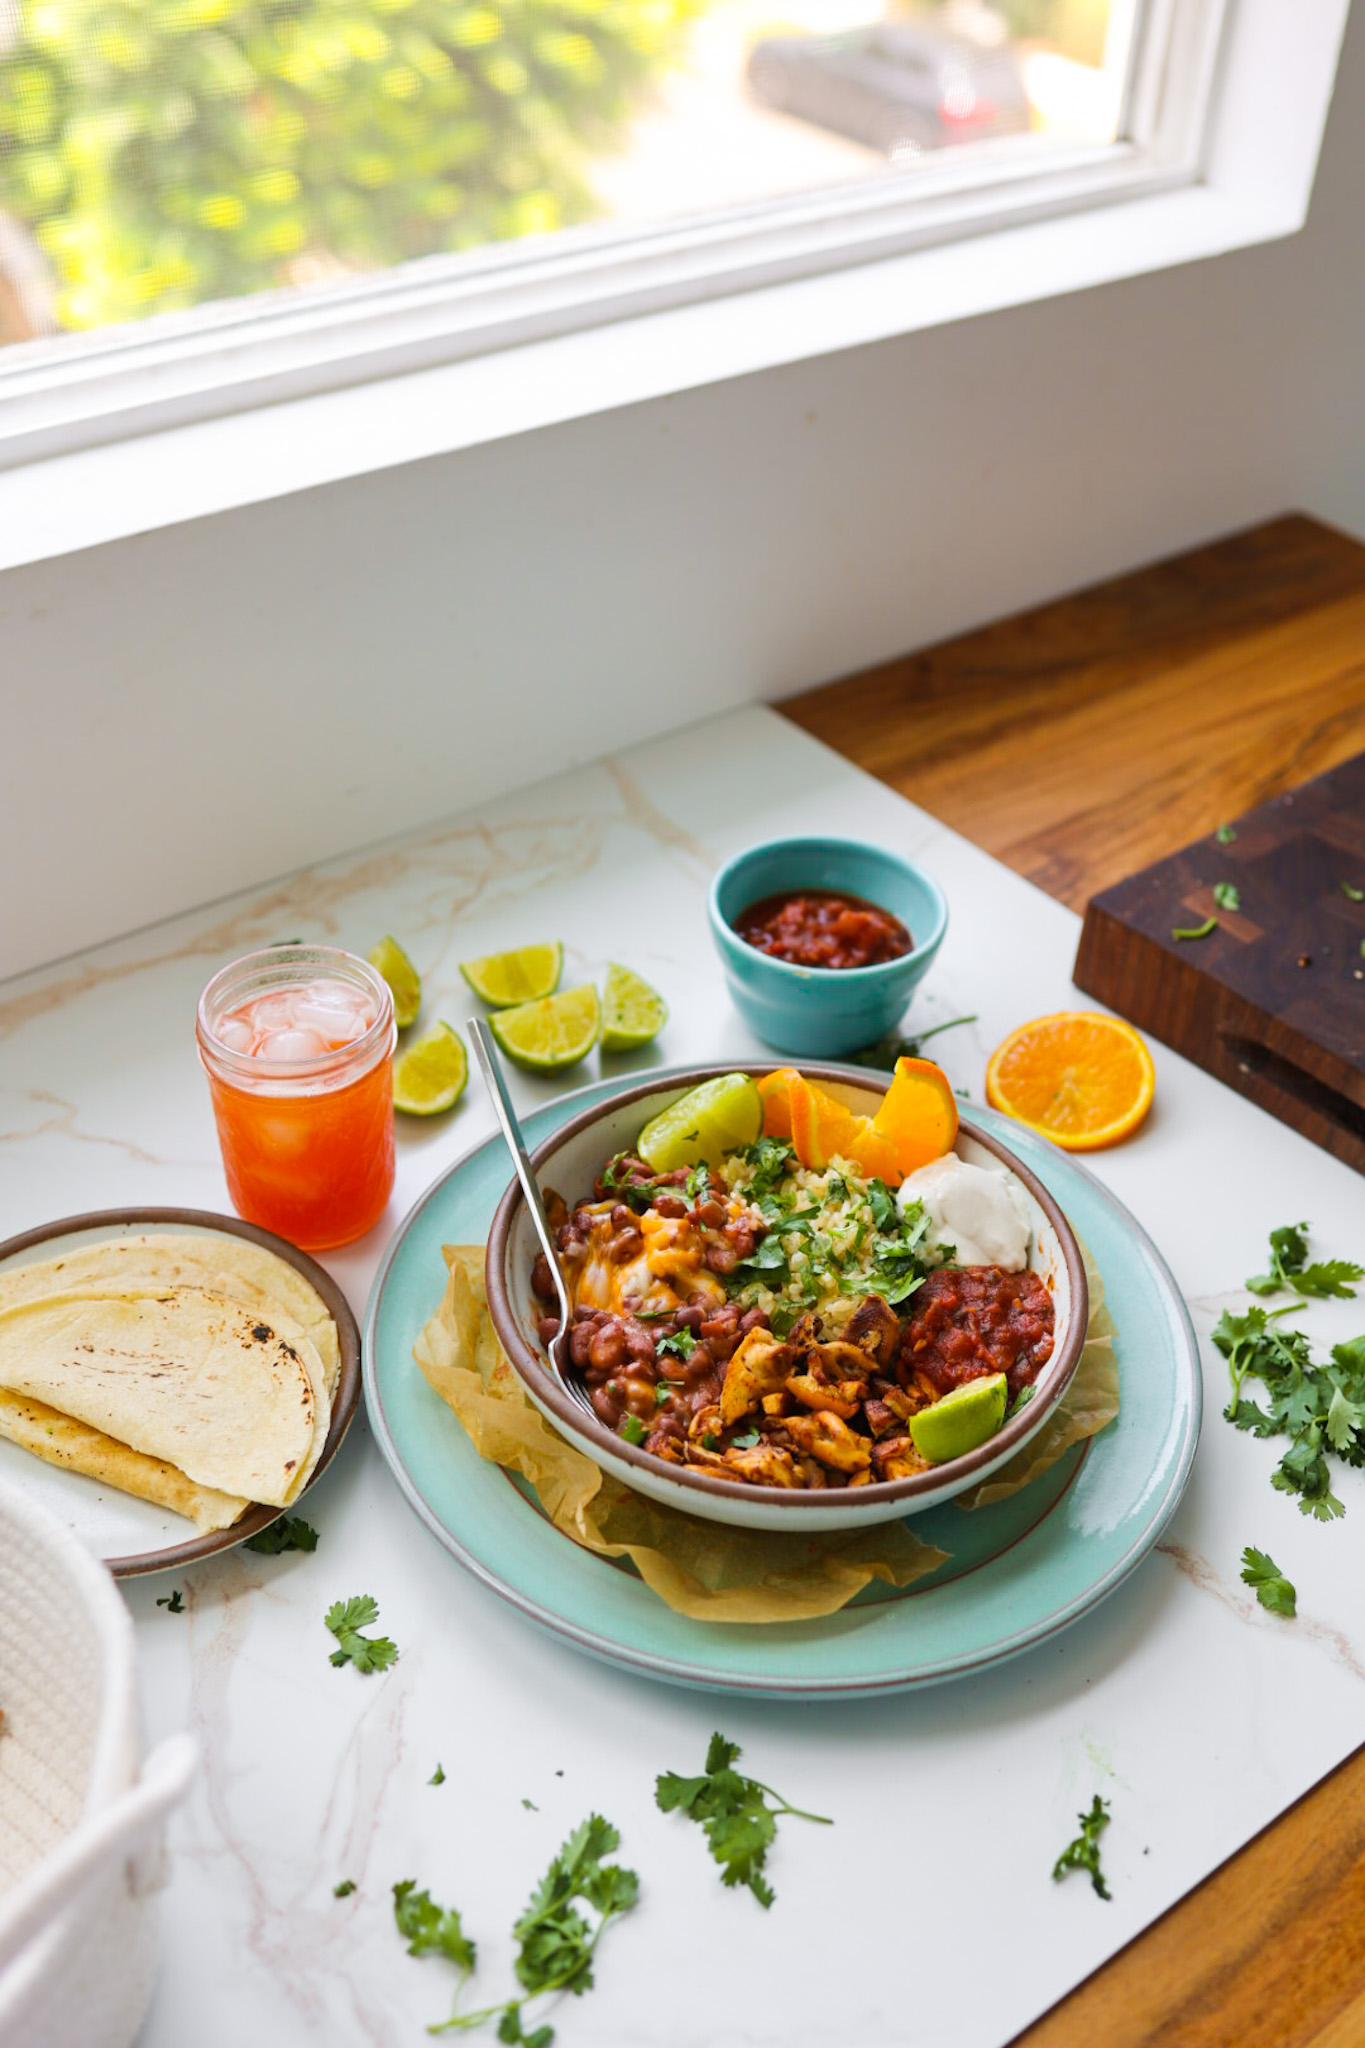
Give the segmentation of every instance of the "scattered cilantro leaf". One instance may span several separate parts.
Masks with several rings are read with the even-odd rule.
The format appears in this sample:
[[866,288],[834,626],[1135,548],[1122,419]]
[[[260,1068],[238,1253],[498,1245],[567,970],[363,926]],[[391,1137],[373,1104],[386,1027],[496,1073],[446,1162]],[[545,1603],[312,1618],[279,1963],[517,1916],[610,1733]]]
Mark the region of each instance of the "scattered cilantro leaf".
[[1213,892],[1214,901],[1220,909],[1236,914],[1241,908],[1240,889],[1231,882],[1221,881],[1214,885]]
[[339,1648],[331,1654],[330,1662],[337,1668],[350,1661],[361,1674],[384,1670],[395,1662],[399,1654],[396,1644],[387,1638],[366,1636],[360,1633],[364,1627],[378,1619],[378,1605],[371,1596],[365,1595],[334,1603],[325,1616],[325,1624],[337,1639]]
[[1054,1864],[1052,1874],[1055,1881],[1061,1879],[1069,1870],[1078,1869],[1089,1873],[1093,1890],[1106,1901],[1112,1898],[1100,1867],[1099,1837],[1109,1824],[1110,1814],[1107,1802],[1096,1793],[1088,1813],[1078,1814],[1079,1834],[1063,1851]]
[[340,1899],[351,1895],[357,1889],[354,1880],[344,1879],[335,1885],[333,1889],[333,1897]]
[[416,1956],[437,1953],[444,1955],[460,1968],[462,1980],[473,1970],[476,1959],[476,1944],[464,1935],[459,1913],[453,1909],[443,1909],[432,1900],[427,1890],[416,1891],[415,1880],[406,1880],[393,1885],[395,1920],[400,1934],[408,1941],[408,1954]]
[[1349,1260],[1331,1260],[1308,1264],[1308,1224],[1302,1222],[1273,1230],[1269,1237],[1271,1260],[1269,1273],[1249,1278],[1245,1283],[1250,1292],[1263,1296],[1286,1290],[1317,1298],[1354,1298],[1354,1288],[1350,1283],[1365,1279],[1365,1269]]
[[769,1787],[734,1770],[741,1748],[717,1732],[711,1737],[703,1774],[687,1779],[669,1771],[656,1780],[656,1803],[663,1812],[680,1811],[703,1826],[713,1859],[721,1866],[722,1883],[729,1887],[746,1885],[764,1908],[770,1907],[775,1896],[763,1873],[767,1850],[775,1838],[777,1819],[784,1813],[829,1826],[830,1820],[790,1805]]
[[874,1044],[850,1056],[853,1063],[881,1071],[893,1071],[899,1057],[917,1058],[924,1043],[942,1032],[978,1021],[976,1013],[941,1021],[907,1039],[895,1031]]
[[743,1150],[744,1162],[754,1169],[749,1192],[754,1200],[770,1192],[797,1162],[791,1144],[765,1135]]
[[760,1442],[760,1432],[756,1427],[751,1429],[744,1434],[731,1439],[731,1448],[745,1449],[754,1447]]
[[1250,1546],[1243,1549],[1241,1577],[1244,1583],[1254,1588],[1260,1604],[1272,1612],[1290,1618],[1296,1614],[1296,1590],[1267,1553]]
[[[520,1803],[524,1809],[532,1811],[539,1811],[539,1808],[529,1798],[523,1797]],[[562,1775],[562,1773],[557,1773],[557,1775]]]
[[442,1765],[438,1762],[435,1770],[428,1782],[429,1785],[438,1786],[444,1783],[446,1778]]
[[618,1427],[618,1433],[625,1441],[637,1446],[644,1442],[647,1434],[645,1426],[641,1419],[632,1413],[627,1413],[622,1417]]
[[691,1329],[683,1328],[670,1333],[657,1342],[656,1350],[659,1354],[674,1356],[683,1361],[688,1361],[696,1347],[697,1340]]
[[[1330,1365],[1314,1364],[1305,1334],[1284,1328],[1278,1319],[1301,1303],[1274,1312],[1254,1307],[1240,1315],[1225,1311],[1212,1334],[1215,1347],[1227,1358],[1233,1391],[1224,1417],[1235,1425],[1260,1437],[1288,1436],[1293,1440],[1271,1476],[1275,1489],[1297,1495],[1301,1512],[1324,1522],[1339,1518],[1346,1510],[1332,1489],[1327,1449],[1351,1464],[1365,1464],[1365,1431],[1359,1425],[1365,1414],[1365,1338],[1335,1348]],[[1246,1377],[1260,1378],[1268,1392],[1267,1408],[1243,1399],[1241,1388]]]
[[314,1552],[318,1543],[318,1532],[303,1517],[283,1516],[245,1541],[244,1548],[265,1555],[277,1555],[287,1551]]
[[185,1611],[184,1605],[180,1589],[176,1587],[169,1596],[157,1597],[156,1606],[166,1608],[170,1613],[179,1614]]
[[701,1203],[709,1197],[712,1191],[711,1177],[708,1165],[701,1161],[689,1170],[684,1189],[687,1200],[694,1205]]
[[1218,928],[1218,918],[1211,916],[1197,926],[1185,928],[1171,928],[1171,938],[1175,941],[1192,941],[1204,939]]
[[1214,835],[1217,842],[1223,845],[1235,843],[1238,835],[1232,825],[1224,823],[1218,826]]
[[1360,902],[1365,901],[1365,890],[1346,880],[1342,880],[1340,886],[1342,893],[1352,902]]

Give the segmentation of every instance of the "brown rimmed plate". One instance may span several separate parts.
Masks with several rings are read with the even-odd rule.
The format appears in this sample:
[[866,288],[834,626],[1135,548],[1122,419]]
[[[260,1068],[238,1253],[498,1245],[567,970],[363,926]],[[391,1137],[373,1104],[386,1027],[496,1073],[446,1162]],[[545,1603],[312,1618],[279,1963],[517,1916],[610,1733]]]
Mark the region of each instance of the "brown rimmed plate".
[[81,1246],[149,1231],[247,1239],[294,1267],[323,1300],[338,1329],[339,1370],[328,1436],[308,1486],[287,1511],[270,1505],[254,1506],[228,1529],[187,1535],[193,1526],[182,1517],[79,1474],[49,1464],[7,1441],[0,1439],[0,1482],[22,1490],[57,1514],[100,1556],[116,1577],[131,1577],[181,1568],[246,1540],[287,1512],[294,1513],[337,1452],[355,1413],[361,1386],[359,1329],[340,1287],[313,1259],[276,1235],[237,1218],[181,1207],[101,1210],[59,1219],[0,1242],[0,1271],[49,1259]]

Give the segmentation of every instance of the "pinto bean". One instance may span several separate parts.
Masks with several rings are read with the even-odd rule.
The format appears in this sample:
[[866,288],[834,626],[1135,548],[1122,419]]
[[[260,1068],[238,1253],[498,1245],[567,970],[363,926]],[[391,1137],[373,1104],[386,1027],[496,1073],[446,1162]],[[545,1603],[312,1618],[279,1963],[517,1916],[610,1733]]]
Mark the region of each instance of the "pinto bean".
[[571,1331],[569,1341],[569,1353],[572,1364],[580,1370],[588,1366],[590,1359],[590,1350],[596,1326],[586,1323],[575,1323]]
[[721,1203],[713,1199],[708,1199],[698,1205],[693,1213],[698,1224],[704,1228],[720,1229],[726,1221],[726,1212]]
[[732,1273],[739,1262],[739,1256],[733,1245],[718,1241],[707,1243],[704,1254],[704,1262],[709,1270],[722,1275]]
[[749,1226],[742,1224],[733,1224],[727,1227],[726,1234],[732,1244],[738,1260],[748,1259],[753,1254],[757,1241],[755,1233]]
[[537,1333],[542,1343],[548,1347],[559,1334],[560,1330],[560,1319],[555,1316],[546,1316],[539,1319],[537,1326]]
[[597,1372],[614,1370],[624,1363],[627,1354],[625,1331],[618,1322],[610,1321],[594,1329],[589,1346],[588,1364]]
[[705,1316],[698,1327],[702,1340],[709,1340],[728,1337],[737,1332],[741,1313],[737,1305],[726,1303]]
[[619,1401],[607,1387],[599,1387],[592,1390],[590,1398],[594,1411],[600,1420],[613,1430],[617,1427],[621,1411]]
[[653,1365],[656,1358],[656,1347],[655,1338],[647,1328],[637,1322],[627,1327],[626,1336],[626,1348],[628,1357],[637,1363]]
[[749,1309],[741,1318],[739,1329],[741,1335],[747,1334],[750,1330],[769,1327],[769,1320],[767,1311],[758,1306]]
[[610,1222],[613,1230],[618,1231],[634,1227],[633,1213],[627,1204],[617,1203],[610,1212]]
[[543,1252],[538,1254],[533,1264],[531,1276],[531,1285],[533,1293],[541,1300],[552,1302],[558,1300],[548,1260]]
[[704,1309],[694,1305],[687,1305],[677,1310],[672,1319],[672,1325],[675,1330],[688,1330],[695,1334],[699,1331],[704,1319]]
[[609,1259],[615,1263],[626,1263],[638,1257],[643,1252],[644,1246],[643,1236],[637,1229],[633,1228],[622,1232],[610,1242],[607,1249]]
[[681,1218],[687,1214],[687,1203],[680,1197],[672,1195],[661,1195],[655,1200],[654,1207],[659,1215],[669,1218]]

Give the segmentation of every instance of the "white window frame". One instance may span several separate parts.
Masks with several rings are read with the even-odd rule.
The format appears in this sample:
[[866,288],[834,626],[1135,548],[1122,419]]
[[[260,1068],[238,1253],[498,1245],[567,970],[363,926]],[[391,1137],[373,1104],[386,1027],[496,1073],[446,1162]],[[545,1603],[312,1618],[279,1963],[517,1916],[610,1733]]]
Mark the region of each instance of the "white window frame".
[[1240,0],[1137,0],[1119,141],[1104,147],[1063,147],[1035,135],[946,149],[915,169],[801,196],[739,206],[675,224],[571,230],[535,243],[502,244],[465,256],[428,258],[330,287],[259,294],[75,338],[25,344],[0,351],[0,469],[162,429],[477,357],[628,319],[877,262],[1062,216],[1191,187],[1204,177],[1227,18]]

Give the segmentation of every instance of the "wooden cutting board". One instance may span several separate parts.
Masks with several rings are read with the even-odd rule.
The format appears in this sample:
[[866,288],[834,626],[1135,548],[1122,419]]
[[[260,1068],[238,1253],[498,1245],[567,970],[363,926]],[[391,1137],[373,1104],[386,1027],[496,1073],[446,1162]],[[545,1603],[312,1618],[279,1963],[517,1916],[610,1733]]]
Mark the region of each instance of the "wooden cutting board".
[[[1306,784],[1231,821],[1234,838],[1205,837],[1090,899],[1074,971],[1075,984],[1365,1174],[1365,753]],[[1218,906],[1213,890],[1219,883],[1232,883],[1241,898],[1236,912]],[[1205,938],[1176,940],[1172,929],[1197,927],[1211,916],[1218,926]]]

